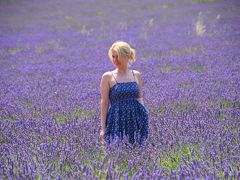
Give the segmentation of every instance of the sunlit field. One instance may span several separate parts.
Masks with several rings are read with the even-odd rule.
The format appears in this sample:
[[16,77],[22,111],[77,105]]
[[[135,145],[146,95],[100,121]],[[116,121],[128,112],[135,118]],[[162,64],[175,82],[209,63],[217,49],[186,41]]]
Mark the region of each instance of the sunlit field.
[[[1,0],[0,7],[0,179],[198,179],[240,179],[240,173],[240,12],[240,1],[236,0],[135,0],[131,1],[97,0],[53,0],[49,1]],[[108,148],[99,142],[100,122],[100,81],[103,73],[115,69],[108,57],[108,48],[117,40],[127,41],[136,51],[136,62],[129,68],[141,71],[145,104],[149,111],[149,124],[150,132],[148,140],[144,146],[132,148],[113,144]]]

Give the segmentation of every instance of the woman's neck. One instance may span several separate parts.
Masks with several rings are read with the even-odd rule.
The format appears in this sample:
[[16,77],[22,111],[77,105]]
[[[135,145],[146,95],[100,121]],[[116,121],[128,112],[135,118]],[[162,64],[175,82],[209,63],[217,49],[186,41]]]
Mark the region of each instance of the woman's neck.
[[124,75],[126,75],[129,71],[129,69],[127,68],[122,69],[118,68],[116,70],[117,74]]

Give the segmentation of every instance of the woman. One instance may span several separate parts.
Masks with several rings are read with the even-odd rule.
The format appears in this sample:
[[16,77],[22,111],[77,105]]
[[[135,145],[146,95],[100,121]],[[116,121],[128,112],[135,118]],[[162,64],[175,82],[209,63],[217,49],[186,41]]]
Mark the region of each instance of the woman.
[[[131,70],[128,68],[128,64],[135,61],[135,50],[130,47],[130,45],[125,42],[121,41],[116,41],[110,48],[108,54],[111,61],[116,68],[115,70],[106,72],[102,75],[100,86],[101,96],[101,123],[100,140],[109,143],[116,139],[123,140],[126,136],[129,143],[133,144],[136,142],[141,144],[147,139],[149,130],[148,125],[148,111],[145,105],[143,99],[142,86],[141,73],[135,70]],[[109,104],[111,105],[109,109]]]

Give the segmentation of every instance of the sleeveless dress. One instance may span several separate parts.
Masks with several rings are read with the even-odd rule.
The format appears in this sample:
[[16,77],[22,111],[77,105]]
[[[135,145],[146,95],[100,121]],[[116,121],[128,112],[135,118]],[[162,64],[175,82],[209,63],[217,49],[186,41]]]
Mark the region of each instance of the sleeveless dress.
[[110,106],[107,113],[106,120],[105,136],[104,138],[106,143],[110,144],[114,139],[118,138],[121,140],[126,137],[127,141],[132,144],[136,143],[141,144],[147,139],[149,131],[148,122],[148,116],[149,112],[146,106],[140,103],[137,99],[139,96],[139,90],[137,82],[135,80],[135,76],[133,70],[132,71],[134,78],[134,82],[117,82],[113,74],[112,74],[116,82],[110,89],[109,92]]

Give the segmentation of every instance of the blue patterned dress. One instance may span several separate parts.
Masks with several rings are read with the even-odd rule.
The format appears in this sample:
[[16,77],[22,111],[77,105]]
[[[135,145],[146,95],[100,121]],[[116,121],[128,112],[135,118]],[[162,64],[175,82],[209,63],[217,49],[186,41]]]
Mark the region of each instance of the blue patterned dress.
[[111,104],[108,110],[106,119],[105,142],[109,143],[117,137],[121,139],[127,137],[129,143],[133,144],[136,142],[141,144],[147,139],[149,130],[148,125],[148,111],[146,106],[140,103],[137,99],[139,96],[139,90],[137,82],[135,80],[135,76],[133,70],[132,72],[134,77],[134,81],[130,82],[117,82],[113,74],[113,76],[116,82],[114,86],[110,88],[109,94],[110,104]]

